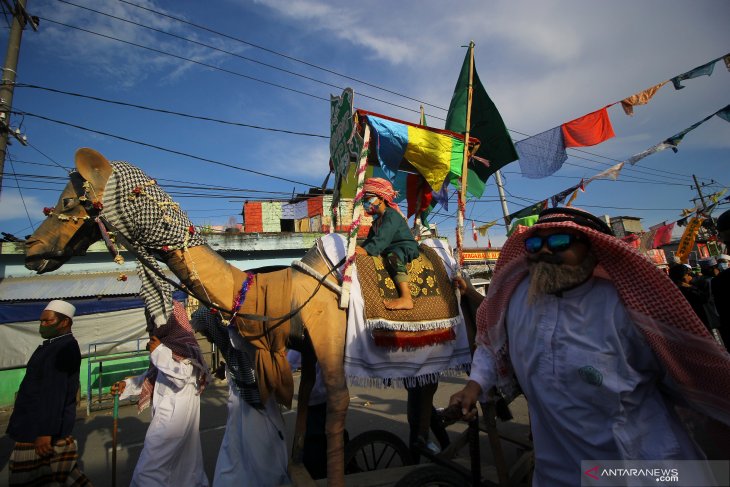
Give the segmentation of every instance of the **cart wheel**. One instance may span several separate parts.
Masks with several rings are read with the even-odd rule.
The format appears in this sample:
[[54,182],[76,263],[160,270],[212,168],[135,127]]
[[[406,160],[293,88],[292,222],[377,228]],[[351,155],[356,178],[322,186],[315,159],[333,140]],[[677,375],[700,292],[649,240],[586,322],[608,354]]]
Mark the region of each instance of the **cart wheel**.
[[411,465],[413,461],[409,450],[405,443],[395,434],[382,430],[371,430],[360,434],[346,444],[345,449],[345,473],[348,474],[393,468]]
[[394,487],[463,487],[471,484],[471,480],[466,478],[458,472],[439,465],[428,465],[411,471],[399,480]]

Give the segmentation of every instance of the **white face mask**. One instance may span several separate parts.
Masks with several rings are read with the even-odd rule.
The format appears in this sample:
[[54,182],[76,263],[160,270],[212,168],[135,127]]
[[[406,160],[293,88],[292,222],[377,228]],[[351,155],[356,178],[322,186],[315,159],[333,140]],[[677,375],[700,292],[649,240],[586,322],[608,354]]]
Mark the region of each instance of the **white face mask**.
[[722,271],[728,269],[728,263],[726,262],[719,262],[718,265],[717,264],[719,270]]

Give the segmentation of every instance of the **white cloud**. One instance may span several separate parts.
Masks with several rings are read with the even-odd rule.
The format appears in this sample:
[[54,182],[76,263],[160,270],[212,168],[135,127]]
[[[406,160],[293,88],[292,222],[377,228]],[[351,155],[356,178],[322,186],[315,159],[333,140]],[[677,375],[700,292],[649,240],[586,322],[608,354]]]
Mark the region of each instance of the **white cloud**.
[[17,194],[10,193],[5,187],[0,195],[0,221],[6,221],[18,218],[27,219],[26,208],[31,217],[41,215],[43,206],[37,198],[32,196],[26,196],[22,198]]
[[[131,88],[148,79],[154,79],[161,83],[177,80],[197,65],[184,59],[192,59],[197,62],[218,66],[229,55],[194,43],[186,42],[180,38],[188,39],[223,50],[239,54],[245,49],[241,44],[221,38],[207,39],[190,27],[162,15],[157,15],[121,2],[103,3],[82,0],[92,11],[57,2],[43,6],[44,17],[49,19],[43,26],[43,35],[36,38],[28,36],[28,42],[37,42],[52,56],[80,66],[91,74],[100,75],[118,87]],[[139,0],[136,4],[186,20],[184,15],[157,5],[147,0]],[[167,32],[174,36],[166,35],[160,32]]]

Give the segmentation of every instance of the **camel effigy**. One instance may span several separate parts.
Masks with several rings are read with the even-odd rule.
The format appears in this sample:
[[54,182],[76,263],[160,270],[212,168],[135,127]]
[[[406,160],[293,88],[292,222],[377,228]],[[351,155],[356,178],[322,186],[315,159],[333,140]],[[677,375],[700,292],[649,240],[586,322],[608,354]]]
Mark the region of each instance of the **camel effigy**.
[[39,273],[52,272],[75,255],[82,255],[93,242],[104,239],[117,260],[121,258],[114,246],[114,240],[134,253],[141,265],[137,268],[143,283],[140,293],[156,324],[164,324],[171,308],[171,291],[157,262],[164,262],[189,292],[207,306],[218,310],[226,323],[232,324],[256,349],[255,365],[262,399],[273,393],[279,403],[290,408],[293,394],[291,371],[285,357],[289,330],[302,339],[302,370],[295,433],[292,450],[292,462],[301,462],[308,400],[315,376],[314,363],[319,362],[327,392],[327,417],[326,421],[328,486],[344,486],[344,428],[349,396],[344,368],[347,312],[339,306],[338,281],[333,271],[337,268],[325,260],[316,245],[308,251],[298,267],[259,275],[248,273],[229,264],[206,244],[177,203],[139,168],[122,161],[109,162],[103,155],[93,149],[83,148],[76,151],[75,168],[55,207],[46,209],[47,219],[26,242],[26,267]]

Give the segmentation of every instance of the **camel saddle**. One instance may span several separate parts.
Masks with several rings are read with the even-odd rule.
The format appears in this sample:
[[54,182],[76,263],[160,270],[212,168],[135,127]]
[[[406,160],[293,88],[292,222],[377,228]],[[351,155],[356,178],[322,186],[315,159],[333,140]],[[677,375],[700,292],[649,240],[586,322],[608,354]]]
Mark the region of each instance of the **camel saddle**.
[[458,303],[453,285],[439,256],[431,247],[422,244],[419,248],[420,255],[406,266],[409,274],[409,285],[414,308],[410,310],[389,310],[385,308],[383,300],[397,298],[398,290],[384,263],[383,256],[357,256],[356,264],[364,302],[365,324],[377,345],[399,349],[411,349],[436,344],[455,339],[454,327],[459,323],[459,314]]

